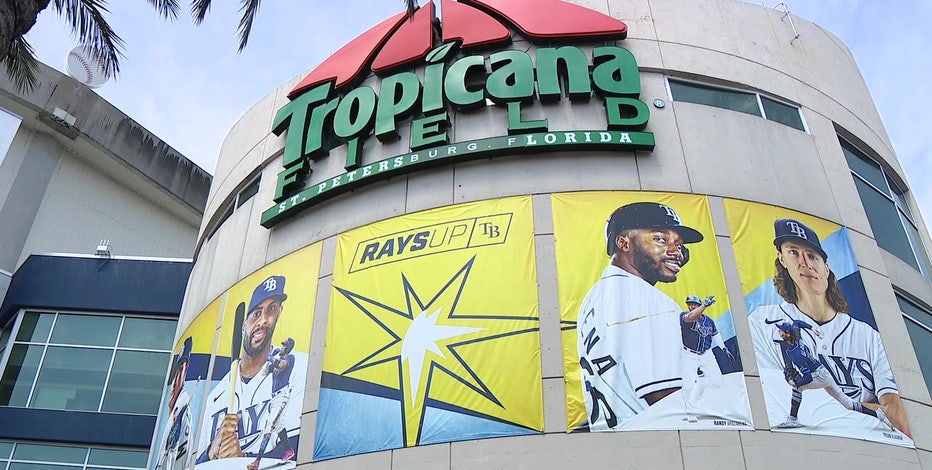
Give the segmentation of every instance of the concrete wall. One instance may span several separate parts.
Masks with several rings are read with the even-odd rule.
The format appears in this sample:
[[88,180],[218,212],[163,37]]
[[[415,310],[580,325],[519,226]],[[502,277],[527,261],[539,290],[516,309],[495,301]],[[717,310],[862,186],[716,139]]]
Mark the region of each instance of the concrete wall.
[[0,239],[0,268],[13,272],[32,253],[93,253],[100,239],[110,239],[114,255],[191,258],[198,228],[168,209],[144,197],[136,190],[102,172],[65,147],[51,135],[22,127],[19,132],[0,172],[0,177],[12,182],[3,192],[3,203],[0,207]]
[[[373,184],[318,205],[268,230],[258,225],[261,212],[270,207],[284,139],[270,134],[271,122],[296,80],[271,92],[241,118],[223,144],[201,229],[199,249],[180,322],[182,329],[212,300],[255,269],[313,242],[325,240],[315,320],[310,366],[301,441],[313,443],[316,403],[336,235],[348,229],[390,217],[451,204],[517,194],[535,194],[535,234],[538,258],[554,251],[547,194],[558,191],[603,189],[687,192],[710,195],[743,358],[754,357],[747,324],[730,239],[720,197],[747,199],[799,210],[849,227],[868,293],[905,404],[918,451],[847,439],[769,433],[760,382],[752,359],[744,362],[756,431],[619,433],[607,435],[566,435],[563,382],[556,295],[542,287],[541,313],[545,435],[463,442],[374,453],[313,464],[313,468],[565,468],[597,461],[635,467],[678,468],[782,468],[788,463],[773,458],[793,448],[792,461],[870,468],[892,463],[898,468],[932,468],[932,404],[893,294],[896,285],[932,306],[932,285],[916,271],[877,247],[837,138],[839,128],[859,139],[901,182],[906,180],[852,56],[832,34],[797,17],[798,40],[777,11],[733,0],[682,2],[671,0],[577,0],[581,4],[627,22],[630,37],[618,44],[633,51],[641,69],[642,102],[663,98],[669,106],[653,109],[647,129],[658,140],[654,152],[527,155],[461,163],[413,173]],[[669,99],[665,76],[690,78],[764,93],[800,105],[810,132],[803,132],[753,116]],[[592,116],[604,116],[599,100],[583,105],[532,105],[525,115],[530,119],[547,115],[553,131],[591,125]],[[488,109],[471,113],[453,113],[453,141],[503,133],[508,126],[502,109]],[[262,179],[259,193],[207,238],[214,217],[258,168]],[[402,128],[399,142],[367,145],[364,161],[369,162],[407,152],[408,129]],[[310,185],[340,173],[345,151],[339,147],[327,158],[314,163]],[[556,286],[553,259],[537,260],[540,285]],[[310,461],[311,445],[301,445],[298,463]],[[520,41],[510,47],[524,50],[529,45]],[[377,86],[378,78],[368,77],[366,84]]]
[[[0,162],[0,269],[12,272],[32,253],[68,252],[92,254],[101,239],[109,239],[115,255],[189,258],[193,256],[197,232],[211,178],[208,174],[80,83],[40,63],[37,86],[31,91],[17,91],[5,75],[0,76],[0,108],[18,116],[3,121],[19,121],[16,131]],[[53,115],[65,111],[75,119],[71,124],[57,121]]]

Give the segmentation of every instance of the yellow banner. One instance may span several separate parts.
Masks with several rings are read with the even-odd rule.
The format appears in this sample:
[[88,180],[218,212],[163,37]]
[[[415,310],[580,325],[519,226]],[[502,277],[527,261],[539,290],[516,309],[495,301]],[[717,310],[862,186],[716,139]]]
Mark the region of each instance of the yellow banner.
[[738,200],[725,200],[724,204],[739,272],[751,335],[771,429],[775,431],[848,437],[911,447],[910,429],[852,248],[847,229],[835,223],[785,208]]
[[[300,434],[300,418],[303,404],[313,316],[320,268],[321,244],[315,243],[261,268],[230,288],[226,296],[214,367],[212,386],[207,399],[198,442],[197,463],[210,468],[210,460],[229,459],[229,464],[244,465],[259,461],[260,467],[272,462],[285,461],[285,468],[293,468]],[[219,446],[224,434],[239,428],[238,450]]]
[[[582,192],[551,195],[566,382],[568,430],[718,429],[723,426],[744,429],[750,426],[750,414],[730,309],[707,198],[699,195],[646,192]],[[693,294],[705,302],[711,295],[716,300],[698,313],[698,320],[682,321],[680,313],[690,310],[684,300]],[[672,228],[679,240],[644,227]],[[646,244],[664,246],[655,253],[645,255]],[[588,371],[584,385],[581,362]],[[636,237],[627,229],[641,230]],[[615,237],[631,233],[620,242]],[[618,251],[617,243],[624,243],[625,249]]]
[[198,429],[199,418],[208,381],[208,368],[214,341],[221,302],[221,298],[217,298],[204,309],[181,334],[173,350],[167,385],[163,397],[157,430],[150,454],[149,469],[168,468],[186,468],[194,458],[191,452]]
[[339,235],[334,272],[317,428],[314,461],[376,450],[458,440],[539,432],[543,425],[538,305],[531,197],[519,197],[456,205],[393,218]]

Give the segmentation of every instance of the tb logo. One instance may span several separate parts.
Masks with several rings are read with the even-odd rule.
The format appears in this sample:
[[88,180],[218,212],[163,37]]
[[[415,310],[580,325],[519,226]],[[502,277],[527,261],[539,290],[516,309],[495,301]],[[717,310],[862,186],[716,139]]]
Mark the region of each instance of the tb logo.
[[276,290],[277,284],[275,277],[271,277],[264,281],[263,285],[266,292],[271,292]]
[[677,224],[681,224],[682,223],[680,218],[678,215],[675,211],[675,210],[670,207],[663,204],[659,204],[659,206],[665,210],[667,214],[667,216],[673,219]]
[[800,238],[808,240],[807,234],[804,228],[794,221],[787,221],[786,223],[790,231],[795,235]]
[[494,224],[490,222],[485,222],[479,224],[482,228],[482,234],[490,238],[497,238],[501,235],[499,226]]

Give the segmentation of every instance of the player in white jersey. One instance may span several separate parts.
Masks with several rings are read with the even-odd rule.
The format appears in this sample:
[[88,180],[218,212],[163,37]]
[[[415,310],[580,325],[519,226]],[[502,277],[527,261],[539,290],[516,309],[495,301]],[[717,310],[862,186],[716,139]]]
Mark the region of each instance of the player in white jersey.
[[233,412],[228,411],[230,400],[230,372],[225,376],[209,394],[206,401],[206,411],[198,445],[198,464],[217,459],[250,457],[243,466],[254,463],[254,459],[263,451],[262,457],[278,460],[285,458],[290,465],[275,468],[294,468],[294,451],[297,447],[307,365],[306,353],[292,352],[294,360],[290,382],[294,386],[286,388],[290,396],[279,420],[289,440],[271,449],[261,449],[265,425],[277,411],[272,408],[274,378],[267,366],[277,322],[284,309],[282,303],[288,298],[284,292],[285,278],[281,276],[271,276],[260,284],[254,291],[242,327],[242,347],[238,378],[235,382]]
[[583,393],[590,431],[614,430],[628,419],[682,387],[681,361],[682,343],[679,324],[680,306],[653,285],[659,282],[674,282],[689,256],[685,244],[699,242],[704,238],[698,231],[682,225],[678,215],[672,208],[658,203],[640,202],[619,207],[610,217],[606,227],[607,249],[611,262],[583,300],[577,322],[577,344],[581,369]]
[[185,341],[182,350],[176,359],[169,375],[172,379],[170,386],[168,405],[168,421],[164,426],[162,452],[159,456],[155,468],[157,470],[171,470],[175,468],[184,468],[188,460],[190,429],[191,425],[190,398],[185,388],[185,381],[190,362],[190,356],[193,344],[192,338],[188,337]]
[[714,296],[708,296],[704,301],[694,294],[686,298],[687,311],[680,312],[680,321],[683,350],[682,355],[683,397],[687,414],[686,421],[697,422],[696,412],[703,409],[701,402],[704,396],[715,396],[722,390],[722,371],[712,351],[714,347],[720,348],[723,353],[734,362],[734,357],[725,345],[713,319],[702,312],[716,302]]
[[[813,325],[812,329],[803,329],[799,342],[812,351],[845,395],[873,410],[881,408],[894,427],[910,437],[910,430],[905,414],[879,334],[872,327],[847,315],[849,305],[831,271],[817,234],[809,227],[794,219],[779,219],[774,222],[775,235],[774,244],[777,249],[776,272],[773,281],[777,291],[786,301],[778,305],[760,306],[748,316],[759,368],[784,369],[784,354],[780,346],[782,338],[775,324],[797,320]],[[784,423],[778,424],[776,428],[799,427],[791,408],[791,414]]]

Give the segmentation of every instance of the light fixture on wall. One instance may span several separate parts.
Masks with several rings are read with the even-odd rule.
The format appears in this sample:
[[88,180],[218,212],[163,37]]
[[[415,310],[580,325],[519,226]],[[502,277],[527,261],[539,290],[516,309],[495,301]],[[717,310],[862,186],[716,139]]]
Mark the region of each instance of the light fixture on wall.
[[96,256],[102,257],[109,258],[111,257],[110,244],[110,239],[101,239],[97,247],[95,252]]

